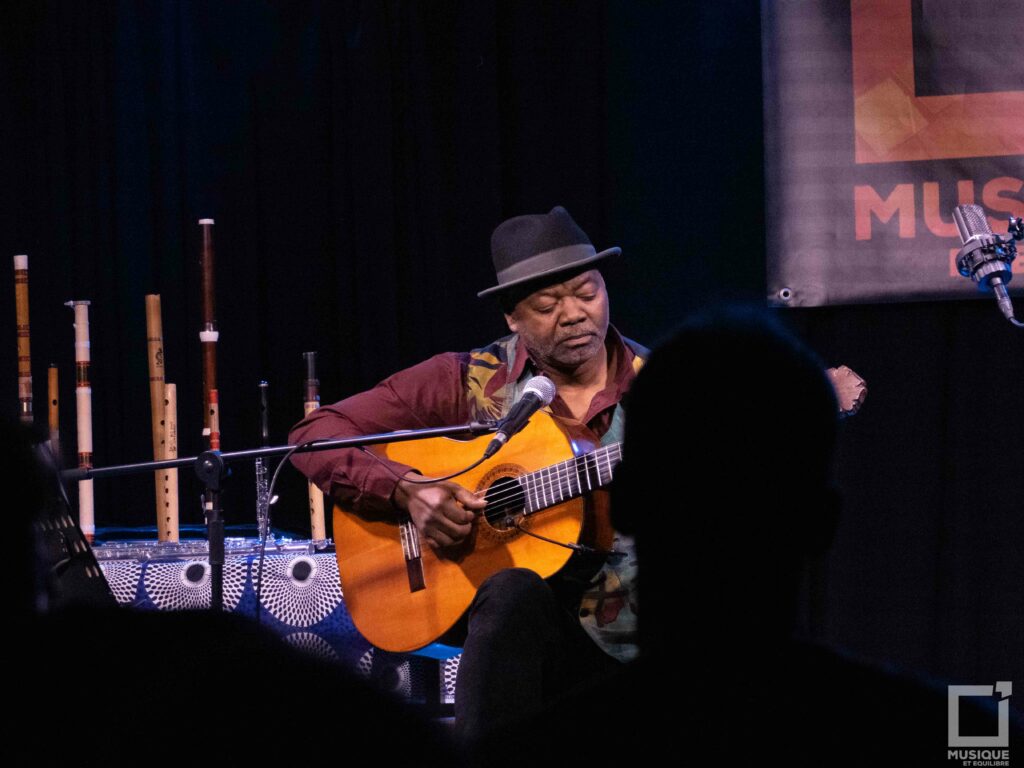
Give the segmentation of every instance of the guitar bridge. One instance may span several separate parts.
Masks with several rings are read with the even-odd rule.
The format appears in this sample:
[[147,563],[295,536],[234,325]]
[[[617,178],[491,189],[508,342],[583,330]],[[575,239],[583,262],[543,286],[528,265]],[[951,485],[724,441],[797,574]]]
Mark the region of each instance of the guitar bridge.
[[401,542],[404,556],[406,563],[410,592],[415,592],[425,589],[425,581],[418,533],[411,519],[407,518],[399,524]]

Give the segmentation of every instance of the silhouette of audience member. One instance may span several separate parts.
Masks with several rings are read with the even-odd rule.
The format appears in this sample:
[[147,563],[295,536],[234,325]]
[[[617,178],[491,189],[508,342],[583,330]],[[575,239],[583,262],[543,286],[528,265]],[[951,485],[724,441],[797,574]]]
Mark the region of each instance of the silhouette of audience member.
[[45,587],[35,523],[46,499],[44,476],[34,453],[32,429],[0,418],[0,470],[3,482],[2,486],[17,501],[10,504],[6,530],[9,547],[7,554],[7,566],[12,577],[8,583],[8,619],[19,625],[29,620],[43,605]]
[[[502,766],[530,760],[660,763],[666,751],[674,762],[704,765],[947,765],[947,698],[945,686],[930,685],[793,638],[804,561],[829,547],[841,507],[830,473],[837,432],[837,403],[821,361],[762,312],[737,309],[716,311],[688,321],[652,355],[628,395],[624,459],[612,488],[612,521],[620,532],[637,536],[641,660],[614,679],[567,696],[530,723],[515,724],[480,753],[479,761],[493,764],[497,744],[504,744]],[[983,713],[995,734],[993,709]]]
[[[11,505],[8,523],[16,550],[8,554],[14,567],[12,611],[7,624],[7,679],[4,691],[5,718],[0,731],[4,755],[20,764],[136,764],[175,758],[206,764],[216,759],[232,765],[244,760],[290,759],[331,761],[372,760],[391,765],[457,766],[461,763],[444,733],[402,703],[390,699],[339,667],[289,647],[281,639],[242,616],[204,612],[143,612],[66,600],[47,600],[45,593],[54,586],[52,579],[38,577],[38,522],[56,487],[51,468],[41,467],[31,446],[28,429],[0,420],[4,488],[21,487],[23,503]],[[62,608],[40,611],[41,606],[61,604]]]

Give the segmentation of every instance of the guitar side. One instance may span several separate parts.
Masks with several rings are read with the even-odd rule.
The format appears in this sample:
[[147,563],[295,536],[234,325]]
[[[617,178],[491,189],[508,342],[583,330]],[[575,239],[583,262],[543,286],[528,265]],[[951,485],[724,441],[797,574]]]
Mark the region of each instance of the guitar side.
[[[424,544],[421,549],[415,529],[408,521],[404,527],[396,520],[370,520],[336,505],[334,512],[334,533],[339,571],[348,609],[357,628],[373,645],[392,652],[407,652],[430,644],[452,627],[469,606],[480,584],[497,571],[512,567],[527,567],[545,578],[557,572],[572,554],[569,550],[501,526],[501,521],[489,522],[479,515],[467,540],[458,546],[437,551]],[[569,459],[573,455],[568,439],[549,414],[539,413],[497,455],[454,481],[473,491],[481,493],[503,478],[515,477]],[[382,452],[389,458],[416,468],[425,476],[442,476],[474,462],[482,455],[490,436],[463,442],[443,438],[388,444]],[[519,524],[533,532],[560,542],[577,542],[584,518],[584,499],[574,498],[521,519]]]

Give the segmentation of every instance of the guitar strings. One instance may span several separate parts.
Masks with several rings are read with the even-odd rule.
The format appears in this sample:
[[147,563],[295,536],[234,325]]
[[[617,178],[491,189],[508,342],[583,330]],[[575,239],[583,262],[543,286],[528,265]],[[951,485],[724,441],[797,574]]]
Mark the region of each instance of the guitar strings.
[[[607,473],[610,481],[614,468],[612,461],[617,465],[622,458],[621,442],[600,449],[530,473],[508,478],[516,482],[516,486],[503,494],[497,494],[489,500],[489,508],[526,496],[529,502],[551,499],[542,509],[565,500],[567,495],[562,491],[568,491],[568,499],[578,494],[574,493],[572,479],[575,478],[581,493],[583,481],[580,475],[581,468],[585,477],[591,476],[591,465],[597,474],[598,482],[597,487],[607,483],[603,476]],[[606,470],[599,465],[602,457],[608,466]]]
[[[591,466],[597,474],[598,487],[609,482],[603,479],[606,472],[610,480],[613,469],[612,461],[618,463],[622,458],[621,442],[594,451],[536,471],[508,478],[517,482],[517,486],[502,494],[497,494],[489,500],[489,505],[495,505],[520,496],[528,496],[530,501],[552,499],[549,505],[565,500],[565,494],[561,491],[568,491],[570,499],[574,494],[572,479],[575,477],[581,493],[583,481],[580,476],[581,468],[585,477],[591,476]],[[603,458],[608,469],[601,467],[600,463]]]
[[[538,506],[534,511],[565,501],[568,493],[568,498],[574,497],[572,478],[576,478],[576,483],[582,492],[583,480],[580,475],[581,467],[585,477],[591,476],[591,465],[597,474],[598,482],[596,487],[600,487],[610,481],[613,469],[612,460],[616,466],[622,457],[621,443],[617,443],[533,472],[507,478],[516,483],[507,491],[497,494],[488,500],[488,509],[494,508],[509,509],[511,503],[525,497],[529,503],[544,501],[544,506]],[[601,467],[600,463],[603,458],[608,469]],[[608,481],[603,478],[608,473]]]
[[[528,501],[553,499],[535,511],[565,501],[564,494],[559,493],[559,501],[555,501],[555,491],[568,488],[571,497],[571,481],[567,487],[561,482],[574,476],[571,465],[581,489],[582,483],[580,476],[581,462],[585,478],[590,476],[591,460],[598,479],[597,488],[602,485],[603,471],[599,463],[603,457],[608,465],[609,482],[611,473],[614,468],[611,464],[612,459],[622,461],[622,443],[615,443],[548,467],[510,478],[516,482],[516,487],[493,497],[488,501],[489,508],[508,509],[508,504],[519,497],[526,496]],[[358,447],[362,452],[376,461],[397,479],[416,484],[428,484],[446,481],[471,470],[483,462],[482,458],[463,469],[443,477],[418,479],[404,477],[398,474],[388,462],[366,447]],[[533,483],[529,488],[525,483],[531,479]],[[551,477],[553,469],[556,476]],[[544,477],[545,471],[549,477]]]

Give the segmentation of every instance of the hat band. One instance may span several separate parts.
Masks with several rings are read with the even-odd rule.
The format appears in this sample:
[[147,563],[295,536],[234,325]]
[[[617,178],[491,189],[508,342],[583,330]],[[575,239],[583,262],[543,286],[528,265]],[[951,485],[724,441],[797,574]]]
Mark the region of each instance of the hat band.
[[578,244],[559,248],[540,253],[522,260],[504,269],[497,272],[499,285],[527,279],[535,275],[541,275],[561,267],[569,267],[577,262],[596,255],[596,249],[590,244]]

